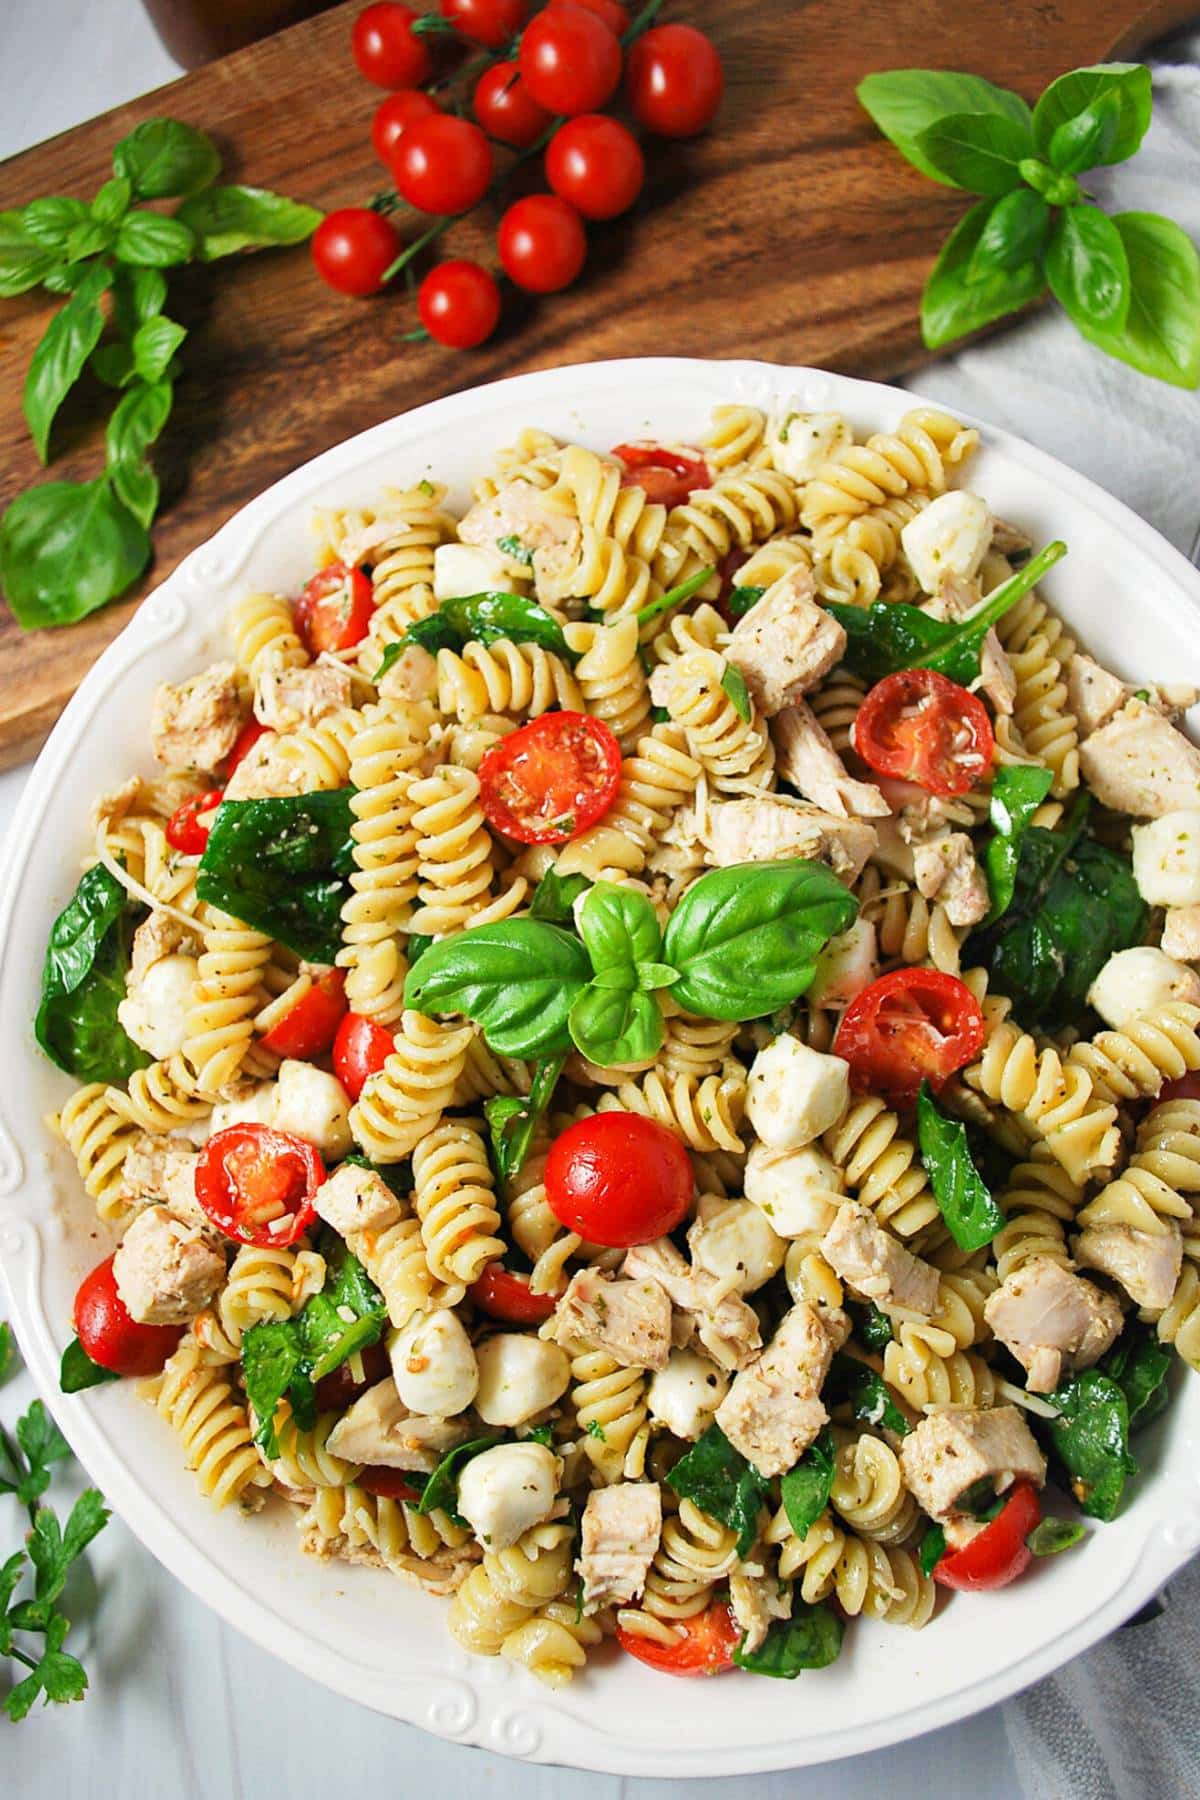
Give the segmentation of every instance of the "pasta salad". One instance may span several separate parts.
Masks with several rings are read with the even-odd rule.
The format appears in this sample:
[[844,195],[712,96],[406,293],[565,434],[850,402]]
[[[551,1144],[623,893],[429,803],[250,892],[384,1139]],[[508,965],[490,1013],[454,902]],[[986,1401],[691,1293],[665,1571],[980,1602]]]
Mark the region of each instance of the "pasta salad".
[[1037,589],[1067,547],[1036,546],[968,486],[977,432],[927,407],[859,443],[842,417],[724,405],[699,445],[627,442],[607,454],[525,430],[455,516],[434,480],[315,517],[317,569],[298,597],[249,593],[232,608],[229,657],[155,694],[148,741],[159,768],[100,798],[82,879],[51,933],[36,1027],[42,1048],[80,1084],[52,1121],[118,1246],[79,1286],[63,1390],[137,1376],[214,1505],[291,1507],[305,1553],[383,1568],[444,1596],[458,1643],[565,1684],[606,1640],[664,1673],[795,1674],[833,1661],[856,1615],[923,1628],[942,1590],[997,1588],[1115,1514],[1137,1466],[1137,1432],[1167,1404],[1172,1349],[1200,1369],[1200,753],[1175,723],[1197,691],[1122,679],[1083,651]]

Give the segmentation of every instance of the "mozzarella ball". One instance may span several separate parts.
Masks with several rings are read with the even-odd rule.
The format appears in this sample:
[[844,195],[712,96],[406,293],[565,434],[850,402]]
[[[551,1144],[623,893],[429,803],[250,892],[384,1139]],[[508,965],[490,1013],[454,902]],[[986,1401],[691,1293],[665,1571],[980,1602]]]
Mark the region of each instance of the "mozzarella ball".
[[702,1197],[687,1237],[694,1268],[705,1270],[737,1293],[748,1294],[762,1287],[781,1267],[786,1247],[761,1210],[745,1200],[724,1200],[711,1195]]
[[439,545],[434,552],[434,595],[439,602],[455,598],[472,596],[492,590],[507,591],[510,585],[502,555],[486,548],[457,543]]
[[1187,965],[1177,962],[1157,947],[1143,946],[1119,952],[1110,957],[1089,989],[1087,999],[1109,1026],[1119,1029],[1173,1001],[1200,1003],[1200,976]]
[[514,1427],[534,1418],[561,1397],[570,1382],[569,1359],[560,1346],[523,1333],[498,1333],[479,1345],[476,1352],[479,1375],[476,1410],[488,1425]]
[[698,1439],[712,1422],[716,1409],[727,1394],[730,1383],[729,1375],[706,1357],[690,1349],[676,1349],[671,1352],[667,1365],[653,1375],[645,1393],[650,1415],[677,1436],[687,1440]]
[[164,1060],[181,1050],[186,1037],[188,1012],[198,967],[196,958],[182,954],[169,954],[152,963],[116,1009],[119,1022],[132,1040],[157,1060]]
[[879,975],[876,928],[870,921],[860,918],[847,930],[831,938],[818,956],[814,978],[806,997],[809,1004],[818,1008],[836,1004],[848,1004]]
[[468,1521],[480,1542],[495,1552],[511,1545],[529,1528],[547,1519],[556,1501],[560,1467],[559,1459],[546,1447],[532,1442],[498,1445],[471,1459],[461,1471],[456,1510]]
[[969,492],[954,490],[941,495],[909,522],[901,532],[902,545],[917,580],[928,595],[936,594],[942,575],[949,573],[969,581],[977,574],[991,541],[993,524],[990,512],[983,500]]
[[849,1069],[845,1060],[810,1049],[793,1036],[784,1033],[757,1055],[749,1073],[746,1113],[760,1141],[777,1150],[799,1148],[811,1142],[841,1118],[849,1104]]
[[844,1176],[840,1168],[816,1146],[806,1146],[794,1151],[776,1152],[761,1144],[752,1147],[745,1168],[744,1187],[746,1199],[762,1211],[777,1236],[786,1239],[813,1232],[823,1234],[833,1222],[844,1190]]
[[218,1104],[213,1110],[210,1121],[211,1133],[215,1134],[233,1125],[249,1123],[270,1124],[274,1122],[276,1099],[276,1083],[263,1081],[238,1098]]
[[1147,824],[1135,826],[1132,831],[1132,867],[1139,891],[1148,904],[1166,907],[1183,907],[1200,904],[1200,809],[1188,808],[1169,812]]
[[305,1139],[316,1147],[326,1162],[337,1162],[351,1150],[353,1142],[349,1121],[350,1099],[334,1076],[307,1062],[288,1060],[281,1064],[277,1076],[273,1114],[269,1122],[278,1129]]
[[403,1404],[415,1413],[444,1419],[462,1412],[471,1404],[480,1383],[475,1353],[457,1313],[445,1308],[420,1316],[391,1337],[388,1347],[396,1387]]
[[785,411],[770,420],[766,434],[774,467],[797,482],[804,482],[816,475],[824,463],[852,442],[850,426],[841,415],[834,413],[806,413],[798,411]]

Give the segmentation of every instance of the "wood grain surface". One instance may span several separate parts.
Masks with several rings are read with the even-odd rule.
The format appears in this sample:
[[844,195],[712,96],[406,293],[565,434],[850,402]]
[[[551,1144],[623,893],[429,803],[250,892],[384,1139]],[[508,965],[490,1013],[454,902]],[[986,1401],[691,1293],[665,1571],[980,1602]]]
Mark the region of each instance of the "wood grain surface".
[[[416,315],[403,292],[365,303],[342,299],[318,283],[304,250],[272,252],[171,273],[170,312],[189,328],[174,413],[157,453],[165,504],[154,530],[155,559],[138,591],[75,627],[24,636],[0,608],[0,767],[30,755],[78,683],[145,593],[256,493],[319,451],[387,417],[454,390],[521,371],[600,358],[654,353],[761,357],[890,378],[922,361],[916,304],[933,255],[966,199],[919,176],[879,137],[853,97],[858,79],[876,69],[920,64],[976,71],[1031,98],[1059,71],[1137,48],[1196,11],[1196,0],[870,0],[861,8],[836,0],[691,0],[671,12],[710,30],[725,59],[726,99],[715,129],[694,143],[650,145],[646,191],[632,215],[592,230],[587,270],[575,288],[540,302],[512,299],[496,339],[472,354],[401,341]],[[272,187],[325,208],[364,202],[384,184],[369,145],[369,120],[381,94],[359,78],[348,52],[353,0],[0,165],[0,208],[55,192],[90,196],[106,176],[111,145],[142,118],[167,113],[208,129],[221,146],[226,178]],[[29,358],[50,314],[44,294],[0,302],[0,507],[25,486],[44,478],[23,425],[20,394]],[[81,383],[54,427],[52,477],[88,478],[102,467],[105,394]],[[451,250],[493,262],[492,216],[482,211],[447,234]]]

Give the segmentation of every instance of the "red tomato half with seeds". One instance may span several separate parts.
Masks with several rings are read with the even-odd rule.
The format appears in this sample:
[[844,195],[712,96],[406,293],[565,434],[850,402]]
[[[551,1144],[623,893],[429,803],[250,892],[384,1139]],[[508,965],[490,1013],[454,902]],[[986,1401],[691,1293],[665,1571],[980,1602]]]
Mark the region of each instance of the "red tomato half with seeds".
[[311,1061],[329,1050],[347,1010],[344,970],[331,968],[309,987],[263,1035],[260,1041],[264,1048],[283,1058]]
[[533,1294],[528,1276],[505,1269],[498,1263],[491,1263],[468,1289],[468,1296],[495,1320],[518,1325],[539,1324],[551,1316],[555,1309],[557,1294]]
[[940,1585],[957,1590],[987,1591],[1007,1585],[1023,1573],[1033,1558],[1026,1540],[1043,1516],[1037,1491],[1031,1482],[1015,1483],[1001,1512],[960,1550],[947,1552],[933,1568],[933,1577]]
[[353,1102],[358,1100],[368,1079],[380,1071],[395,1048],[395,1040],[391,1031],[362,1015],[347,1011],[339,1024],[332,1044],[332,1055],[335,1075]]
[[179,1343],[184,1327],[177,1325],[147,1325],[134,1320],[120,1297],[113,1272],[114,1256],[110,1255],[86,1276],[76,1292],[73,1311],[74,1326],[84,1352],[98,1365],[124,1377],[147,1376],[158,1372]]
[[860,707],[853,726],[854,747],[865,762],[878,773],[911,781],[933,794],[949,797],[967,792],[983,778],[991,767],[995,750],[994,734],[986,709],[977,697],[936,671],[912,668],[887,676],[870,689]]
[[742,1634],[726,1600],[715,1600],[702,1612],[675,1622],[684,1633],[672,1643],[664,1644],[618,1626],[615,1634],[621,1648],[653,1669],[666,1674],[688,1677],[718,1675],[734,1668],[733,1656]]
[[854,1090],[878,1094],[899,1105],[913,1102],[924,1078],[936,1089],[979,1054],[984,1042],[983,1014],[976,998],[961,980],[932,969],[903,967],[887,974],[865,988],[849,1005],[834,1040],[833,1052],[848,1062]]
[[316,1148],[304,1139],[261,1124],[247,1122],[216,1131],[202,1147],[195,1169],[195,1196],[206,1215],[228,1238],[260,1247],[284,1247],[294,1242],[315,1220],[314,1196],[325,1178],[325,1169]]
[[653,443],[632,443],[615,446],[612,453],[625,466],[621,485],[639,485],[644,491],[649,501],[671,507],[685,502],[691,491],[712,486],[712,477],[705,460],[700,455],[670,450]]
[[362,569],[334,562],[309,580],[294,608],[295,627],[311,655],[347,650],[360,642],[367,635],[374,606],[371,582]]
[[616,797],[621,777],[621,750],[617,738],[604,722],[583,713],[564,711],[544,714],[494,744],[478,765],[482,807],[490,824],[504,835],[524,844],[564,843],[593,825],[610,809]]
[[559,1135],[551,1147],[544,1175],[548,1205],[559,1221],[588,1241],[619,1249],[649,1242],[671,1231],[687,1216],[692,1204],[694,1178],[688,1155],[679,1137],[655,1121],[635,1114],[602,1113],[578,1122]]
[[223,790],[219,788],[206,791],[184,802],[173,812],[166,825],[165,832],[168,843],[175,849],[186,855],[202,855],[206,846],[210,827],[202,822],[202,816],[214,810],[221,802]]

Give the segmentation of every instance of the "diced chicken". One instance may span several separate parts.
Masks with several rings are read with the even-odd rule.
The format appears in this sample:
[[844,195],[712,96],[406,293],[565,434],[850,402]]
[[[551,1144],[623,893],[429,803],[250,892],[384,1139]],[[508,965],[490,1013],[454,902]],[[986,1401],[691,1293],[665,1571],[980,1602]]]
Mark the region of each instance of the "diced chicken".
[[534,570],[556,581],[565,576],[578,560],[582,530],[574,510],[551,500],[547,493],[520,479],[501,488],[492,498],[475,503],[459,522],[458,531],[461,542],[495,551],[520,568],[523,559],[505,548],[504,540],[514,541],[518,547],[532,554]]
[[814,977],[807,994],[808,1004],[817,1009],[833,1006],[845,1006],[879,976],[879,963],[876,925],[860,917],[851,927],[829,940],[818,957]]
[[731,1443],[766,1478],[789,1471],[827,1422],[828,1414],[819,1397],[835,1344],[813,1308],[801,1301],[784,1315],[769,1346],[754,1363],[737,1375],[715,1418]]
[[1180,1226],[1172,1220],[1162,1220],[1163,1230],[1151,1233],[1123,1224],[1088,1226],[1075,1239],[1072,1246],[1076,1262],[1107,1274],[1121,1286],[1137,1306],[1159,1312],[1169,1305],[1178,1283],[1182,1265],[1183,1244]]
[[1149,905],[1173,908],[1200,908],[1200,808],[1185,808],[1170,812],[1144,825],[1134,827],[1132,833],[1132,867],[1139,892]]
[[562,1464],[549,1448],[532,1441],[496,1445],[468,1461],[459,1478],[457,1510],[471,1525],[481,1543],[494,1552],[510,1547],[529,1528],[546,1520],[554,1510]]
[[843,1058],[814,1050],[789,1033],[782,1033],[756,1055],[748,1075],[746,1113],[759,1139],[773,1150],[795,1150],[811,1143],[842,1118],[849,1103],[849,1066]]
[[730,1604],[734,1617],[744,1636],[742,1651],[751,1652],[761,1647],[773,1621],[789,1619],[792,1615],[793,1584],[779,1580],[773,1572],[768,1572],[761,1561],[741,1564],[731,1572],[729,1583]]
[[580,1556],[575,1565],[584,1589],[584,1611],[591,1614],[610,1604],[624,1604],[640,1596],[662,1532],[661,1491],[658,1482],[627,1482],[592,1490],[582,1514]]
[[298,668],[268,667],[258,676],[253,711],[262,724],[278,732],[290,732],[302,725],[310,725],[352,704],[352,683],[349,671],[333,664],[319,661],[311,666]]
[[844,1192],[844,1174],[815,1144],[782,1152],[762,1143],[753,1144],[745,1168],[744,1187],[746,1198],[762,1211],[774,1231],[784,1239],[824,1233],[832,1223]]
[[570,1383],[570,1361],[561,1347],[528,1333],[497,1333],[483,1341],[478,1348],[479,1385],[475,1405],[480,1418],[488,1425],[511,1428],[526,1424],[541,1415],[561,1397]]
[[667,1366],[653,1375],[645,1392],[650,1416],[678,1437],[690,1442],[698,1439],[712,1422],[717,1408],[728,1392],[730,1376],[713,1361],[688,1348],[672,1349]]
[[800,564],[776,581],[735,626],[724,652],[728,662],[740,670],[759,712],[770,718],[816,686],[840,660],[847,640],[844,629],[813,597],[815,590],[811,569]]
[[976,924],[987,915],[990,905],[990,896],[985,874],[976,859],[971,838],[965,832],[952,832],[944,836],[914,847],[913,856],[916,884],[919,892],[928,899],[941,901],[949,923],[959,928]]
[[560,1342],[582,1341],[608,1351],[623,1367],[660,1369],[666,1366],[671,1344],[671,1300],[655,1278],[615,1279],[591,1268],[577,1271],[558,1303],[555,1314],[555,1334]]
[[1167,909],[1162,932],[1161,947],[1169,956],[1178,960],[1191,963],[1200,962],[1200,903]]
[[721,1285],[704,1270],[693,1271],[669,1238],[664,1238],[629,1249],[621,1273],[631,1280],[648,1280],[661,1286],[682,1315],[686,1330],[682,1342],[694,1334],[722,1369],[744,1368],[762,1344],[758,1316],[744,1300],[732,1294],[721,1294]]
[[214,771],[231,750],[245,720],[246,710],[238,670],[232,662],[217,663],[181,684],[162,683],[154,696],[151,720],[151,742],[156,758],[170,767]]
[[1194,1005],[1200,1003],[1200,975],[1186,964],[1175,960],[1160,948],[1144,945],[1114,953],[1103,966],[1088,991],[1087,999],[1106,1024],[1122,1031],[1135,1019],[1154,1013],[1164,1006],[1179,1001]]
[[712,803],[703,824],[702,837],[710,864],[721,867],[752,861],[769,861],[787,857],[800,857],[823,862],[848,883],[856,879],[877,845],[876,828],[861,821],[845,819],[780,794],[758,798]]
[[1123,1327],[1123,1314],[1115,1298],[1046,1257],[1036,1257],[1014,1272],[988,1297],[983,1313],[996,1338],[1010,1350],[1027,1372],[1030,1391],[1049,1392],[1058,1386],[1062,1373],[1091,1366],[1111,1346]]
[[378,691],[381,698],[391,701],[412,702],[429,701],[436,695],[438,678],[436,658],[426,649],[419,644],[409,644],[389,666],[379,682]]
[[688,1233],[688,1244],[694,1268],[712,1275],[721,1290],[745,1295],[757,1291],[783,1266],[786,1244],[773,1228],[764,1213],[747,1200],[727,1199],[703,1194]]
[[1067,708],[1076,718],[1080,739],[1085,738],[1105,724],[1125,703],[1130,690],[1126,683],[1083,653],[1075,653],[1067,660],[1064,671],[1067,689]]
[[332,1429],[327,1442],[330,1453],[364,1465],[374,1465],[430,1473],[444,1454],[469,1436],[470,1426],[462,1416],[448,1420],[411,1414],[400,1399],[393,1377],[389,1375],[358,1398]]
[[281,736],[268,730],[257,740],[239,762],[224,790],[224,800],[242,800],[294,796],[306,790],[309,778],[300,760],[287,760],[280,755]]
[[936,595],[943,576],[947,571],[969,581],[978,573],[992,538],[992,521],[989,509],[980,497],[963,490],[952,490],[940,495],[906,524],[901,533],[901,543],[912,570],[924,591]]
[[402,1215],[402,1208],[391,1190],[376,1171],[346,1161],[316,1191],[314,1202],[317,1214],[343,1238],[360,1231],[380,1232],[399,1220]]
[[791,783],[805,799],[840,817],[880,817],[890,812],[889,804],[875,785],[852,778],[820,723],[805,702],[784,708],[773,721],[772,734],[777,754],[776,773]]
[[771,417],[767,427],[766,440],[771,452],[772,465],[798,483],[804,483],[816,476],[823,464],[852,442],[850,427],[845,418],[835,413],[809,413],[785,409]]
[[923,1509],[934,1519],[946,1518],[958,1510],[957,1502],[980,1482],[990,1481],[997,1496],[1007,1490],[1018,1478],[1044,1485],[1047,1464],[1018,1408],[1007,1405],[993,1408],[949,1407],[923,1417],[902,1442],[899,1454],[904,1481]]
[[1139,817],[1159,818],[1173,810],[1200,806],[1200,750],[1149,704],[1133,698],[1107,723],[1084,740],[1080,747],[1080,769],[1098,801],[1112,809]]
[[142,1211],[130,1224],[113,1260],[113,1275],[119,1296],[134,1321],[145,1324],[165,1325],[186,1323],[206,1306],[226,1277],[226,1259],[202,1228],[175,1217],[165,1206],[151,1206]]
[[869,1208],[854,1200],[843,1201],[819,1248],[837,1275],[861,1296],[874,1302],[883,1312],[904,1311],[928,1317],[937,1310],[939,1275],[935,1268],[909,1252],[898,1240],[879,1226]]
[[197,1155],[190,1145],[174,1137],[143,1134],[133,1144],[122,1162],[120,1192],[121,1200],[131,1207],[138,1209],[166,1202],[181,1216],[191,1216],[177,1206],[176,1199],[182,1183],[185,1196],[190,1189],[194,1206],[194,1185],[192,1181]]
[[1017,691],[1017,683],[1012,664],[1000,641],[998,634],[994,628],[986,632],[980,652],[980,674],[977,685],[990,701],[997,714],[1007,716],[1013,713]]

